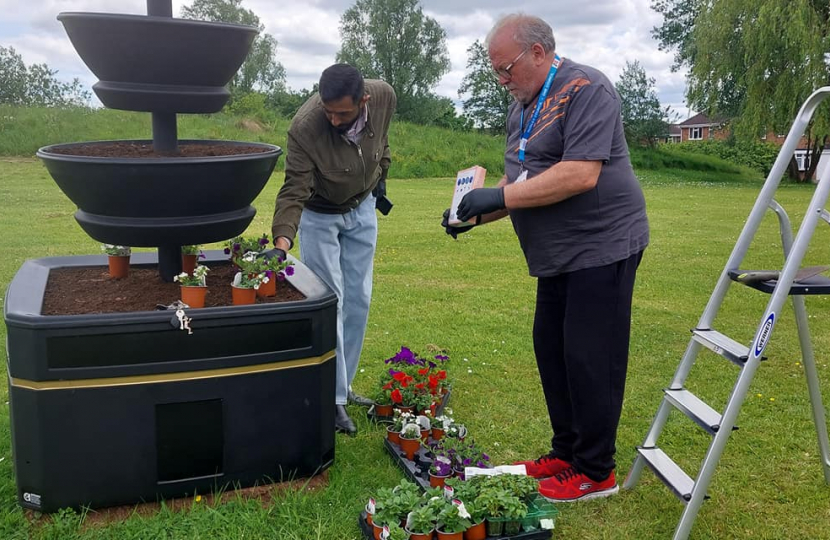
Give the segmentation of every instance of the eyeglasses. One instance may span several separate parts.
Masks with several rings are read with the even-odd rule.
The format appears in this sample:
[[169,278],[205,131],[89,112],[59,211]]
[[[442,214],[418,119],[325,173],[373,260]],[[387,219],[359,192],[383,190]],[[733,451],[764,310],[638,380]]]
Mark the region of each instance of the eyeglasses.
[[524,49],[515,59],[506,66],[502,68],[494,69],[495,75],[501,78],[509,79],[512,78],[511,70],[521,58],[529,49]]

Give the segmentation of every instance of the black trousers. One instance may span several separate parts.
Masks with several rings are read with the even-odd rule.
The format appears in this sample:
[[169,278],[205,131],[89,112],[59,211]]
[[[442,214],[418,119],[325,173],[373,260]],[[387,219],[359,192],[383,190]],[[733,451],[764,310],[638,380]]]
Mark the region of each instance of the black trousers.
[[628,359],[632,295],[636,271],[644,252],[640,252],[628,258],[606,266],[586,269],[538,280],[536,308],[533,332],[535,354],[553,432],[552,449],[555,456],[572,463],[577,470],[596,481],[605,480],[615,467],[616,434],[622,406]]

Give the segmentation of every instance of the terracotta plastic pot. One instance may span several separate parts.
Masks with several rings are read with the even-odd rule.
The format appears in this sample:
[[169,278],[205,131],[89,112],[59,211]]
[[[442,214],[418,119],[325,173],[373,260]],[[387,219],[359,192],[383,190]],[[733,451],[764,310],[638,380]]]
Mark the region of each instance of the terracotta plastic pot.
[[375,414],[378,416],[393,416],[393,405],[385,405],[375,404]]
[[406,533],[410,535],[410,540],[432,540],[433,536],[433,531],[426,533],[411,533],[408,529],[404,529]]
[[430,472],[429,475],[429,482],[431,487],[443,487],[446,479],[451,477],[451,475],[445,476],[437,476]]
[[444,437],[445,431],[443,428],[432,428],[431,431],[431,436],[434,441],[438,441],[440,440]]
[[233,305],[243,305],[254,304],[256,300],[256,290],[252,288],[243,288],[232,286],[232,301]]
[[400,445],[408,460],[413,460],[415,455],[420,447],[421,443],[420,438],[416,439],[410,439],[400,438]]
[[397,445],[401,445],[400,432],[394,430],[394,426],[387,426],[387,439],[392,443]]
[[207,287],[203,286],[181,286],[181,301],[193,308],[204,308],[205,304],[205,297],[207,293]]
[[463,540],[463,532],[453,533],[447,533],[436,529],[437,536],[439,540]]
[[272,297],[276,296],[277,280],[271,277],[267,283],[263,283],[256,291],[256,296],[261,297]]
[[129,272],[130,256],[108,256],[108,267],[110,276],[114,279],[122,279],[128,276]]
[[464,540],[485,540],[487,534],[485,522],[482,519],[482,521],[472,526],[466,531],[464,533]]
[[396,405],[395,408],[396,408],[402,413],[412,413],[414,409],[413,407],[409,406],[404,406]]
[[372,526],[373,528],[373,536],[375,540],[380,540],[380,536],[383,529],[383,526],[373,522]]
[[194,254],[190,255],[186,254],[182,254],[182,271],[190,275],[192,275],[195,268],[198,256]]

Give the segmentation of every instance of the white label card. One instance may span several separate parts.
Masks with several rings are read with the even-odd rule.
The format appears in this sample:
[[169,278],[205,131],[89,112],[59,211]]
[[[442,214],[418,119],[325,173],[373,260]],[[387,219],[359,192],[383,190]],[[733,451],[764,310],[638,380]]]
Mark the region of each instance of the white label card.
[[527,180],[528,172],[529,171],[525,170],[516,178],[515,183],[519,183],[523,182]]

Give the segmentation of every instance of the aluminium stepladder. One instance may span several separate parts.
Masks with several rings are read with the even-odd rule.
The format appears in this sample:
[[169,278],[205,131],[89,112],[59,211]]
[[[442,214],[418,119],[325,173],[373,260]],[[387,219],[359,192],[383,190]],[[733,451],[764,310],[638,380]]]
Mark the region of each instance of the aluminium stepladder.
[[[830,485],[830,445],[815,360],[809,333],[806,310],[803,294],[830,294],[830,279],[820,276],[799,280],[797,274],[819,219],[830,223],[830,213],[825,209],[830,191],[830,165],[824,169],[794,241],[789,219],[785,211],[773,198],[789,161],[818,105],[830,94],[830,85],[815,91],[803,104],[789,132],[700,319],[669,387],[665,389],[663,398],[642,445],[637,448],[637,456],[623,486],[629,490],[636,485],[645,465],[649,467],[678,497],[685,505],[673,538],[679,540],[688,538],[699,509],[706,496],[706,492],[735,423],[779,314],[788,296],[792,296],[794,311],[825,481]],[[747,284],[771,295],[751,343],[746,346],[713,329],[712,324],[731,283],[739,280],[744,271],[738,270],[768,208],[776,213],[780,227],[785,262],[777,280],[756,281]],[[672,409],[680,410],[713,437],[696,478],[692,479],[658,446],[658,440]],[[723,412],[719,413],[683,387],[699,352],[705,347],[738,365],[741,369]]]

